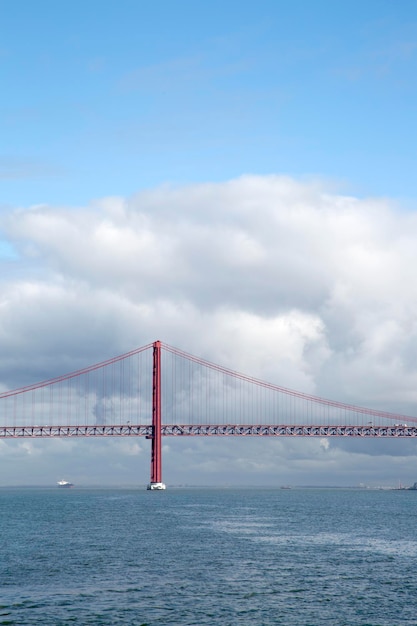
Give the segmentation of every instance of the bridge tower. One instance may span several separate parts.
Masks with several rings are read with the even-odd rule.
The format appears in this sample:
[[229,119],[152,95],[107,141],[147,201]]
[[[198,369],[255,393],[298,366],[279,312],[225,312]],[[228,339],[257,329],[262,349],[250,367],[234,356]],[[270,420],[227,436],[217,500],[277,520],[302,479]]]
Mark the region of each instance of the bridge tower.
[[153,379],[152,402],[152,410],[151,463],[151,478],[147,490],[163,490],[167,488],[162,481],[162,435],[161,428],[162,424],[161,415],[161,342],[156,340],[153,344]]

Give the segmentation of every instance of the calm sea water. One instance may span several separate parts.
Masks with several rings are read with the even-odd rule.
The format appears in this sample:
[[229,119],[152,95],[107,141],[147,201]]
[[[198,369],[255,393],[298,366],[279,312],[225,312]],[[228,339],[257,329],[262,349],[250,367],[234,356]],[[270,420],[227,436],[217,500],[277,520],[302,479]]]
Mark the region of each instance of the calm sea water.
[[163,493],[132,490],[28,489],[0,489],[0,624],[33,625],[214,625],[351,625],[371,626],[417,624],[417,492],[313,489],[271,490],[169,490]]

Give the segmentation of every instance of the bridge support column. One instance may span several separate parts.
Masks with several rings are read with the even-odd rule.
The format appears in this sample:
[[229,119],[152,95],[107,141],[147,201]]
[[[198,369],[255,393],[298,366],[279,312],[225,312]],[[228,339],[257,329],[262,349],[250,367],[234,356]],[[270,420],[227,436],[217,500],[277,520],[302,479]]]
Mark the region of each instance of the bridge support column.
[[162,480],[162,440],[161,427],[162,423],[161,418],[161,344],[159,340],[153,343],[153,381],[152,404],[152,436],[151,459],[151,479],[147,489],[152,490],[164,490],[166,487]]

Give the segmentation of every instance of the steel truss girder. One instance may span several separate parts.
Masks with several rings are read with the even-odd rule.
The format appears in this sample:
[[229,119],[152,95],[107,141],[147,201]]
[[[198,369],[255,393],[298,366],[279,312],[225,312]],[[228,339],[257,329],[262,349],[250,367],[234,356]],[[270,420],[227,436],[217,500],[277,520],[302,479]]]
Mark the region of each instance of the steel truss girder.
[[128,425],[108,425],[76,426],[24,426],[0,427],[0,438],[19,438],[23,437],[30,438],[35,438],[76,437],[124,436],[144,436],[150,438],[152,437],[152,425]]
[[296,436],[311,437],[417,437],[417,426],[378,426],[334,425],[330,426],[320,425],[299,425],[295,426],[289,425],[240,425],[231,424],[227,425],[162,425],[162,434],[166,436],[285,436],[292,437]]
[[[320,425],[241,425],[237,424],[217,425],[198,425],[162,424],[161,429],[162,436],[268,436],[293,437],[367,437],[392,438],[417,437],[417,426],[396,425],[392,426]],[[153,425],[143,425],[125,424],[123,425],[96,425],[74,426],[24,426],[0,427],[0,438],[44,438],[67,437],[114,437],[143,436],[149,439],[153,439]]]

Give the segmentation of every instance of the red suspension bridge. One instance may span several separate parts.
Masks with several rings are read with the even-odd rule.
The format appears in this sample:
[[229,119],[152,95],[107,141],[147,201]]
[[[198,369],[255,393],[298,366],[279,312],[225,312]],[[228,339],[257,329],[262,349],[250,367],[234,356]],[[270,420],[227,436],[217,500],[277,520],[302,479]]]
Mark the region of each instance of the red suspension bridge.
[[352,437],[417,437],[417,418],[347,404],[314,396],[262,381],[193,356],[159,341],[155,342],[130,352],[62,376],[0,393],[0,438],[87,437],[109,436],[114,437],[141,436],[151,440],[151,475],[150,488],[165,488],[162,479],[162,436],[213,436]]

